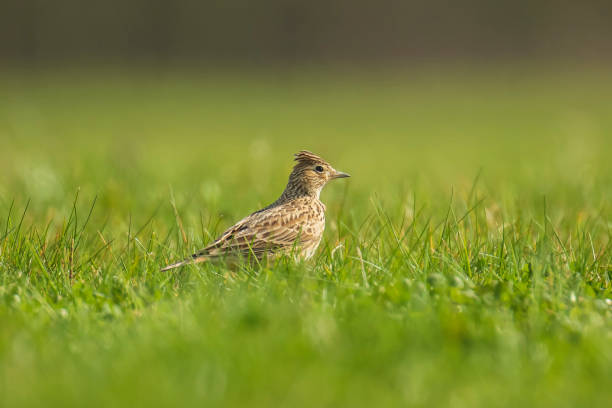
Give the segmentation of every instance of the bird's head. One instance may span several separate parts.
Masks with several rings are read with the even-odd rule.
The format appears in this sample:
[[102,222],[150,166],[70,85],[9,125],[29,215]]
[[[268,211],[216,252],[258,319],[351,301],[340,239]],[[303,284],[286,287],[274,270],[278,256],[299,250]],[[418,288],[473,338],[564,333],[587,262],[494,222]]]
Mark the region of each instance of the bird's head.
[[290,176],[288,188],[292,187],[297,192],[301,192],[309,195],[313,195],[318,197],[323,187],[331,180],[341,178],[350,177],[350,175],[336,170],[326,161],[320,157],[308,151],[301,151],[295,154],[295,159],[296,163]]

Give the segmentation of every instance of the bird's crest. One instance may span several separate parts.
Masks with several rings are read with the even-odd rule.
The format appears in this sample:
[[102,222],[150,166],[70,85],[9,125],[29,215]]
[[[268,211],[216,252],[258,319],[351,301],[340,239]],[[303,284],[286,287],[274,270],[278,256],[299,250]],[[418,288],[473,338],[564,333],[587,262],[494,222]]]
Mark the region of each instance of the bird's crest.
[[293,155],[296,157],[293,159],[299,163],[319,163],[317,162],[327,163],[326,161],[319,156],[311,152],[304,150],[303,150]]

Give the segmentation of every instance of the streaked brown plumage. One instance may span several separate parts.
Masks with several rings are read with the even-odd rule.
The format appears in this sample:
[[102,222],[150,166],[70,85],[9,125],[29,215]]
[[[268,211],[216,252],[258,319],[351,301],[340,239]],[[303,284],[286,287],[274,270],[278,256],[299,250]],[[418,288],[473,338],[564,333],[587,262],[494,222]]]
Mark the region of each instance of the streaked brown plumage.
[[282,194],[275,202],[243,219],[227,230],[215,241],[189,258],[163,268],[162,271],[168,270],[188,264],[224,258],[255,258],[259,260],[265,257],[271,259],[283,254],[292,253],[306,259],[313,255],[320,242],[325,226],[325,206],[319,199],[322,188],[332,179],[347,177],[350,175],[338,171],[320,157],[308,151],[301,151],[295,155],[296,163],[289,177],[288,183]]

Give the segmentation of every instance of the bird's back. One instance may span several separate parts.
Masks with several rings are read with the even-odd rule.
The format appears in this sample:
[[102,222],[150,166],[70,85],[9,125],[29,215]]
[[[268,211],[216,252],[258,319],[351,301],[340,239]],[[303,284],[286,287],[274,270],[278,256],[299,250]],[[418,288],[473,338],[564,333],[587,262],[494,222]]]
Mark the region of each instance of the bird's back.
[[301,197],[283,202],[277,203],[256,212],[243,219],[227,230],[216,240],[194,256],[216,257],[225,256],[240,256],[245,257],[254,256],[260,259],[264,257],[275,257],[282,254],[294,254],[308,259],[314,253],[321,239],[325,225],[325,206],[318,198],[310,197]]

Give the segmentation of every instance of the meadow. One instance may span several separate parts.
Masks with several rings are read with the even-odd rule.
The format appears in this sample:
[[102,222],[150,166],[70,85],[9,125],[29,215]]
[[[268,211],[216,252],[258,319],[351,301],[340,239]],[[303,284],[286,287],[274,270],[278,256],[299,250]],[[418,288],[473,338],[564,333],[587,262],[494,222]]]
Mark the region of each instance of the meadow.
[[[342,72],[338,70],[220,71],[97,71],[3,72],[0,80],[0,406],[285,406],[546,407],[607,406],[611,400],[612,358],[612,77],[608,70],[595,68],[507,67]],[[259,268],[244,266],[234,271],[209,263],[161,273],[159,268],[202,247],[233,222],[276,199],[286,184],[294,153],[304,148],[316,152],[353,177],[328,184],[321,197],[327,206],[327,229],[314,259],[297,264],[287,259]]]

